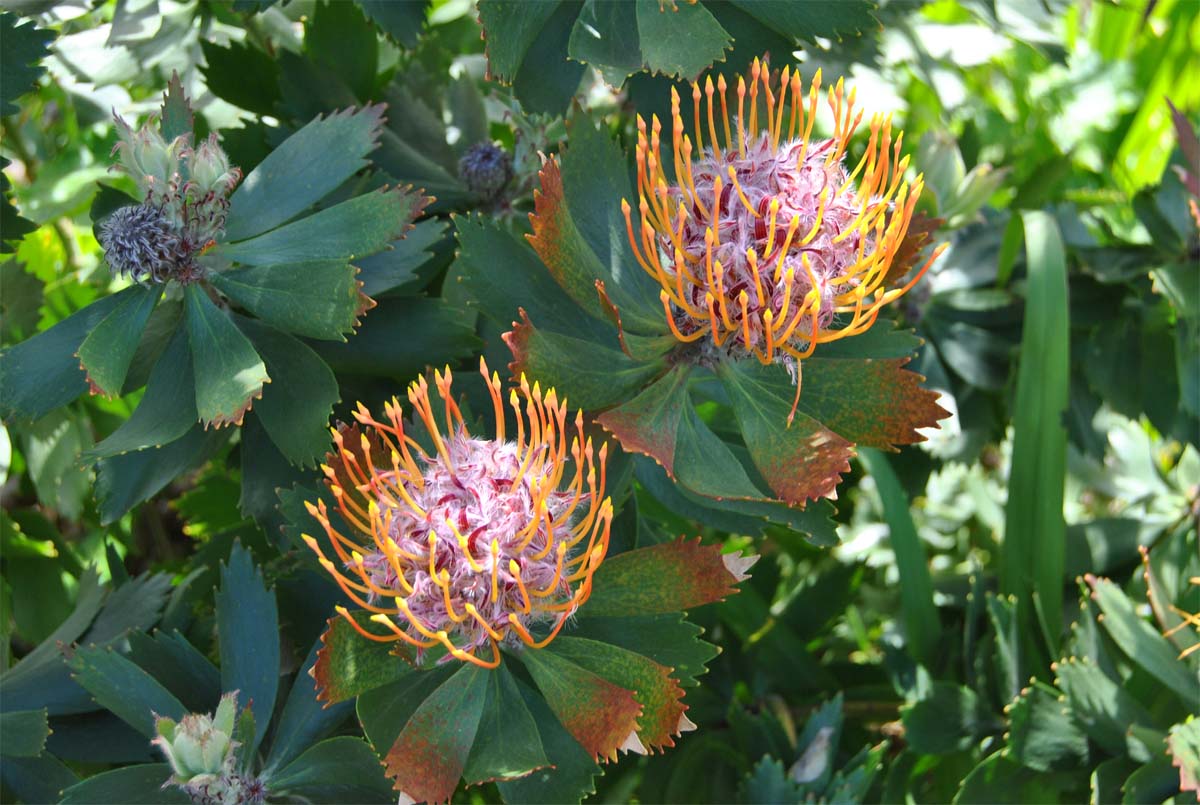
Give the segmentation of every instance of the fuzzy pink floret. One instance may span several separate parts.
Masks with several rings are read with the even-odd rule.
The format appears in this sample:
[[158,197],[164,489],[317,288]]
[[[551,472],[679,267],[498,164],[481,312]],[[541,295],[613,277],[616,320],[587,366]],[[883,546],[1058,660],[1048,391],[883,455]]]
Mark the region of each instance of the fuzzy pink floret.
[[[424,486],[404,485],[415,503],[428,514],[422,520],[409,507],[395,508],[389,501],[379,500],[384,527],[401,551],[420,559],[400,559],[402,569],[414,592],[405,597],[412,614],[430,631],[444,630],[467,653],[487,643],[488,633],[472,616],[464,617],[466,604],[471,604],[496,631],[504,633],[510,627],[509,615],[514,613],[524,627],[557,619],[562,612],[545,610],[548,605],[562,604],[573,597],[566,570],[557,574],[557,544],[568,539],[569,521],[550,532],[547,520],[556,521],[575,497],[570,492],[552,491],[546,499],[547,512],[530,538],[521,536],[535,516],[533,488],[547,478],[554,468],[549,458],[538,476],[528,471],[514,484],[521,470],[516,446],[513,442],[474,439],[460,429],[446,444],[453,472],[437,454],[425,461]],[[391,562],[378,550],[363,559],[375,585],[394,591],[402,588]],[[437,535],[432,558],[435,573],[448,572],[450,604],[461,622],[456,622],[446,607],[446,592],[430,577],[430,529]],[[530,612],[524,612],[526,599],[508,565],[515,559],[531,603]],[[447,520],[464,536],[473,564]],[[493,566],[497,579],[498,597],[492,598]],[[413,638],[422,638],[414,628],[407,627]],[[533,591],[549,593],[542,597],[532,596]],[[382,472],[394,482],[393,472]],[[508,632],[510,642],[517,638]]]
[[[723,289],[729,316],[737,326],[730,344],[744,354],[763,342],[763,313],[768,309],[778,319],[783,309],[786,290],[784,276],[789,267],[795,271],[788,311],[798,310],[813,284],[801,261],[806,254],[820,290],[819,326],[826,330],[834,320],[835,296],[857,286],[858,278],[835,284],[830,281],[845,275],[859,258],[863,237],[858,231],[835,244],[835,236],[852,227],[862,208],[852,183],[840,192],[848,176],[841,159],[826,165],[827,153],[838,144],[833,140],[811,142],[800,166],[796,166],[804,141],[797,139],[773,149],[768,134],[749,141],[744,159],[732,148],[719,157],[709,148],[691,164],[697,195],[708,211],[714,206],[714,178],[721,177],[722,189],[719,204],[719,245],[713,248],[713,258],[724,266]],[[706,311],[705,291],[719,297],[717,288],[708,284],[705,269],[707,218],[695,207],[684,223],[681,241],[684,251],[702,262],[688,264],[700,284],[682,283],[693,307]],[[806,245],[799,245],[815,224],[823,191],[830,194],[817,233]],[[704,324],[681,311],[675,320],[683,333],[693,332]],[[750,342],[745,344],[738,295],[746,291]],[[760,303],[747,249],[755,249],[764,298]],[[760,216],[755,217],[741,200],[728,175],[730,165],[735,169],[742,192]],[[793,218],[799,218],[796,232],[778,273],[780,254]],[[690,203],[690,194],[677,186],[670,190],[675,204]],[[769,230],[771,200],[779,201],[773,240]],[[666,256],[675,253],[671,238],[659,236],[659,242]],[[675,270],[670,259],[662,261],[667,274],[674,278]],[[803,341],[807,320],[796,334]],[[871,251],[873,238],[868,235],[865,249]]]

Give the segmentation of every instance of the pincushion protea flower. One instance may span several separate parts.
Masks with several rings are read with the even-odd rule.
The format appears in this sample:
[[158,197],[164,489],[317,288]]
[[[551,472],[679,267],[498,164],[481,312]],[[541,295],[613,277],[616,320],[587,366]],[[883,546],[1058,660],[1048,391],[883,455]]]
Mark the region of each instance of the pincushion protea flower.
[[649,127],[639,115],[636,155],[640,230],[635,234],[629,201],[622,200],[628,235],[641,267],[662,285],[660,296],[669,326],[677,340],[690,343],[708,337],[713,347],[736,357],[754,356],[764,365],[779,361],[798,371],[798,361],[811,356],[817,345],[862,333],[872,326],[883,307],[909,290],[942,250],[938,249],[904,286],[889,288],[894,262],[904,241],[924,182],[919,175],[911,184],[903,178],[910,160],[901,157],[902,133],[893,133],[891,116],[873,115],[865,153],[851,171],[844,164],[847,149],[864,116],[855,110],[855,91],[845,92],[842,78],[827,93],[835,127],[830,139],[812,137],[822,83],[819,69],[805,94],[800,74],[785,67],[778,76],[756,58],[749,80],[737,77],[737,116],[731,116],[725,76],[692,85],[694,141],[685,131],[678,93],[672,90],[672,133],[674,184],[668,181],[660,148],[661,124],[655,116]]
[[[491,669],[500,663],[499,643],[521,643],[538,648],[546,646],[591,593],[592,577],[607,553],[613,508],[604,494],[607,444],[596,453],[578,412],[571,436],[566,401],[522,378],[507,400],[518,426],[515,441],[506,437],[505,408],[499,377],[479,365],[494,404],[496,439],[473,439],[451,394],[452,371],[433,373],[445,420],[441,427],[424,377],[408,387],[408,399],[426,433],[406,427],[398,400],[385,405],[385,422],[378,421],[361,403],[353,414],[358,425],[333,430],[335,449],[323,467],[340,515],[353,533],[344,535],[333,524],[323,501],[307,507],[324,529],[338,561],[330,559],[311,535],[302,537],[352,601],[372,614],[369,620],[387,629],[382,635],[365,629],[344,606],[337,609],[363,636],[376,641],[403,641],[421,652],[441,645],[451,657]],[[575,470],[570,482],[562,486],[569,462]],[[479,654],[490,643],[490,658]]]

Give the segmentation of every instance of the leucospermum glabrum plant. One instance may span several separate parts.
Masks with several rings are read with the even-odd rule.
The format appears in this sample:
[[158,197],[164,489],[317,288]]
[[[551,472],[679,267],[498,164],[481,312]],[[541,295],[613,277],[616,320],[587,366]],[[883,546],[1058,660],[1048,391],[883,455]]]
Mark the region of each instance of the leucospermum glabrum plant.
[[[661,488],[666,474],[690,504],[729,509],[786,523],[826,543],[835,540],[828,504],[812,500],[832,496],[858,445],[886,448],[923,440],[918,429],[935,426],[944,413],[917,374],[905,369],[920,341],[878,319],[892,302],[915,284],[940,251],[935,250],[914,270],[930,227],[914,217],[922,179],[907,180],[901,137],[887,116],[873,116],[865,144],[854,138],[863,118],[841,79],[825,93],[817,76],[807,89],[798,73],[755,61],[748,77],[703,76],[692,85],[693,108],[686,114],[675,94],[669,140],[659,119],[639,120],[632,161],[580,110],[571,116],[569,148],[544,164],[529,241],[537,257],[484,221],[458,221],[463,284],[485,313],[506,328],[515,371],[556,387],[585,409],[630,452],[646,455],[634,468],[642,483]],[[817,117],[823,99],[831,112],[832,132],[821,137]],[[514,293],[518,275],[538,277],[533,291]],[[495,254],[505,254],[508,270],[495,268]]]
[[[430,199],[408,189],[375,188],[365,170],[384,121],[382,104],[316,118],[279,145],[240,184],[241,170],[228,161],[215,134],[195,142],[191,107],[176,77],[164,97],[161,113],[136,129],[117,117],[119,168],[135,180],[136,199],[107,187],[92,210],[97,234],[115,281],[134,281],[0,355],[0,414],[9,422],[37,419],[86,392],[112,397],[146,389],[131,418],[81,456],[84,462],[98,463],[100,516],[108,523],[159,489],[177,473],[210,457],[230,436],[226,426],[246,424],[243,455],[275,454],[278,465],[314,466],[323,452],[329,415],[339,396],[337,379],[314,347],[322,341],[346,341],[375,302],[362,293],[355,260],[381,251],[402,236]],[[243,474],[244,488],[273,487],[250,470]]]
[[567,802],[592,791],[597,759],[615,759],[619,750],[645,752],[672,746],[676,735],[693,728],[682,697],[717,649],[696,639],[699,630],[682,620],[681,610],[725,598],[755,560],[682,539],[608,556],[614,511],[605,493],[607,445],[596,447],[581,418],[556,391],[522,379],[509,393],[481,359],[480,369],[493,406],[491,436],[473,427],[453,396],[451,369],[414,382],[407,391],[411,420],[394,398],[380,419],[360,404],[353,423],[336,429],[325,465],[327,495],[306,506],[321,533],[302,537],[353,603],[332,617],[313,671],[322,699],[332,704],[358,695],[359,719],[405,801],[440,801],[449,798],[462,778],[468,785],[498,780],[503,797],[516,801],[534,792]]

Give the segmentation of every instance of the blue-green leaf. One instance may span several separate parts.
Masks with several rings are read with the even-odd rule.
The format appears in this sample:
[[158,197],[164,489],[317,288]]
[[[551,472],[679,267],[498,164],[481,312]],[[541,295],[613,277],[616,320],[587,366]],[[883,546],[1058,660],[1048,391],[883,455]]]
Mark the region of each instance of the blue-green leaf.
[[239,702],[253,710],[257,732],[251,743],[257,747],[271,721],[278,685],[280,667],[278,614],[275,596],[266,586],[250,555],[239,543],[235,544],[228,563],[221,568],[221,586],[215,597],[217,630],[221,659],[222,688],[226,692],[239,691]]

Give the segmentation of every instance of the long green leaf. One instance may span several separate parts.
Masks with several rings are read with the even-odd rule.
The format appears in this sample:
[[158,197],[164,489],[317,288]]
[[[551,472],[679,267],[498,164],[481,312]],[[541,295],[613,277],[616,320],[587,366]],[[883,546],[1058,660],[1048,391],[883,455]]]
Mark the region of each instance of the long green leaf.
[[1066,458],[1066,433],[1062,417],[1068,406],[1069,362],[1069,319],[1066,265],[1060,233],[1052,216],[1042,212],[1024,213],[1028,274],[1023,335],[1014,414],[1014,442],[1001,571],[1001,592],[1018,596],[1027,619],[1022,631],[1033,634],[1033,595],[1038,594],[1044,630],[1051,645],[1057,645],[1063,619],[1062,590],[1066,534],[1063,505]]
[[902,617],[910,650],[915,659],[929,667],[936,661],[940,630],[938,612],[933,600],[933,589],[926,552],[918,534],[910,512],[907,497],[888,459],[879,451],[872,449],[861,449],[860,457],[875,481],[881,499],[899,574]]

